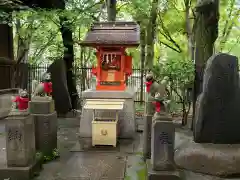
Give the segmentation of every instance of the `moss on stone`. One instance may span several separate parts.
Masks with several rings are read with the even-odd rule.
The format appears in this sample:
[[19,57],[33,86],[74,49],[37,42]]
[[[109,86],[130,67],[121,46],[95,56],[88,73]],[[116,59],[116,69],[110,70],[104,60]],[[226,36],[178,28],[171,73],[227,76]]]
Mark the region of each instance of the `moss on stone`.
[[146,178],[146,168],[144,167],[143,169],[137,172],[138,178],[138,180],[145,180]]

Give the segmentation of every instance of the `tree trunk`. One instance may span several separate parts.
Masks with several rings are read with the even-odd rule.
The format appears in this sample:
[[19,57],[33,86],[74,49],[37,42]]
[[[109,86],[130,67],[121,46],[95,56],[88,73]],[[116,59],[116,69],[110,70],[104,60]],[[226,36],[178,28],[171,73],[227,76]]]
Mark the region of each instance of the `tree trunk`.
[[79,98],[76,87],[76,80],[73,73],[73,69],[74,55],[73,43],[72,30],[70,29],[70,25],[66,22],[69,20],[65,17],[60,17],[60,29],[62,36],[63,44],[65,49],[64,52],[64,60],[66,64],[67,73],[67,84],[70,97],[71,97],[72,109],[77,109],[77,106]]
[[[212,56],[214,48],[214,44],[218,36],[218,31],[219,9],[219,2],[218,0],[214,0],[214,2],[211,1],[213,0],[201,0],[203,1],[199,1],[196,8],[197,12],[195,22],[195,30],[194,34],[195,46],[194,58],[195,62],[195,70],[194,91],[193,112],[193,121],[194,121],[195,109],[195,104],[199,94],[202,92],[203,78],[204,71],[207,60]],[[193,126],[194,122],[193,123],[192,121],[192,127],[191,127],[193,130]]]
[[115,21],[116,19],[116,12],[117,14],[116,7],[116,2],[117,4],[116,0],[106,0],[107,7],[108,21]]
[[185,23],[186,34],[188,42],[188,49],[189,59],[194,60],[194,49],[193,40],[191,24],[190,14],[191,0],[186,0],[184,1],[185,5],[185,19],[186,25]]
[[146,32],[144,27],[142,25],[140,35],[141,52],[141,90],[140,98],[141,104],[144,100],[143,99],[144,88],[143,90],[144,78],[144,70],[145,54],[145,49],[146,45],[145,42]]
[[28,28],[29,28],[30,33],[27,35],[23,35],[26,37],[22,37],[20,33],[21,29],[23,25],[20,21],[21,20],[17,19],[16,24],[16,33],[18,38],[17,47],[17,52],[16,63],[13,69],[12,84],[13,87],[18,88],[27,89],[28,87],[28,78],[29,80],[28,73],[28,57],[31,40],[33,28],[32,30],[32,24],[30,24]]
[[156,28],[156,23],[158,11],[158,0],[153,0],[152,2],[152,6],[150,16],[149,22],[147,27],[146,40],[146,53],[145,68],[148,68],[146,69],[151,70],[153,68],[154,54],[154,43]]

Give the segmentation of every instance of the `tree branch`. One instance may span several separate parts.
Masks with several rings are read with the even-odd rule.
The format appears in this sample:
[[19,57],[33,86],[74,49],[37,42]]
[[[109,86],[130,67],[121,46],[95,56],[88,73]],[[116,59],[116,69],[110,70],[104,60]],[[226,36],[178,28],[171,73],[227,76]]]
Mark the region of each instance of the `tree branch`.
[[164,42],[160,41],[160,44],[162,44],[171,49],[179,53],[181,53],[181,51],[180,50],[173,47]]
[[119,12],[121,8],[129,4],[129,2],[126,2],[122,4],[117,8],[117,10],[115,11]]
[[181,54],[182,50],[176,41],[174,40],[169,32],[165,26],[162,19],[160,13],[159,16],[158,16],[160,20],[161,26],[163,31],[162,33],[160,29],[160,34],[161,34],[169,41],[177,48],[174,49],[178,49],[177,53],[179,51]]

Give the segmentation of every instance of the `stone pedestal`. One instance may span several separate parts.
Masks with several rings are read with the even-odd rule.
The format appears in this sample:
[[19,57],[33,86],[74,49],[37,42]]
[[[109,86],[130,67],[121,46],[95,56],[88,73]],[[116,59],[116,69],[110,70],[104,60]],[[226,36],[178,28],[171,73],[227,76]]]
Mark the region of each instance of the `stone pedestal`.
[[175,133],[175,129],[174,125],[172,121],[172,118],[165,113],[157,113],[157,111],[154,115],[152,123],[152,127],[151,148],[151,162],[148,162],[148,180],[166,179],[173,180],[177,179],[181,179],[178,172],[176,171],[174,159],[174,147]]
[[6,128],[6,145],[7,163],[7,167],[0,167],[0,179],[22,180],[29,180],[34,176],[34,172],[39,171],[42,165],[38,163],[35,158],[36,156],[35,148],[34,121],[32,116],[26,111],[17,111],[10,113],[7,119]]
[[7,161],[7,165],[11,167],[25,167],[33,163],[35,156],[35,143],[34,126],[34,122],[32,116],[29,115],[28,112],[17,112],[10,114],[8,118],[7,117],[6,132],[6,137]]
[[147,175],[146,179],[149,180],[179,180],[183,178],[181,178],[181,174],[180,172],[175,170],[176,171],[158,171],[154,170],[150,160],[147,160],[146,165],[147,163]]
[[54,101],[53,101],[51,97],[43,97],[35,96],[37,97],[33,97],[29,103],[29,112],[32,114],[49,114],[55,111]]
[[57,148],[57,115],[55,111],[54,110],[54,101],[51,99],[44,98],[40,97],[36,97],[29,102],[29,110],[34,119],[35,125],[35,132],[36,150],[41,152],[45,155],[51,155],[54,149]]
[[174,162],[174,150],[175,130],[174,125],[171,117],[164,115],[160,115],[159,119],[155,116],[154,116],[152,124],[152,128],[151,149],[151,160],[154,170],[174,170],[175,163]]
[[54,112],[50,114],[32,114],[33,117],[35,121],[35,128],[36,128],[35,132],[36,150],[41,152],[45,155],[51,155],[53,151],[53,150],[57,148],[57,116],[56,112]]
[[151,157],[151,137],[152,121],[152,115],[145,115],[144,118],[144,128],[143,135],[144,139],[143,146],[143,156],[144,160],[152,158]]
[[[119,138],[134,138],[135,132],[136,132],[135,113],[134,100],[135,94],[134,90],[130,89],[128,89],[125,91],[98,91],[91,89],[83,92],[82,95],[83,101],[83,105],[86,101],[86,99],[124,99],[125,101],[123,110],[119,112],[119,123],[120,131]],[[92,125],[91,123],[93,119],[93,110],[87,110],[83,108],[81,116],[79,134],[80,132],[80,138],[91,138],[92,136]],[[98,116],[100,112],[95,112],[98,113]]]

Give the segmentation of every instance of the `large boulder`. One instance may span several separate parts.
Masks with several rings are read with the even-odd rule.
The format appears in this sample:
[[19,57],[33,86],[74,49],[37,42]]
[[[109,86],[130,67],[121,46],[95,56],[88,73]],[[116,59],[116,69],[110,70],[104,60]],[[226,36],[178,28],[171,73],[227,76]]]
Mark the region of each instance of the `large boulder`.
[[175,138],[176,143],[175,148],[175,162],[178,167],[191,171],[199,173],[208,174],[216,176],[224,177],[228,177],[240,174],[240,145],[236,144],[231,145],[227,144],[213,144],[209,143],[201,144],[195,143],[190,136],[183,133],[177,132]]
[[67,83],[66,68],[64,60],[60,59],[59,60],[55,60],[49,67],[47,71],[51,73],[52,84],[53,90],[53,98],[55,102],[55,107],[57,112],[61,114],[65,114],[66,113],[70,110],[72,106],[71,104],[71,100],[68,89]]
[[194,124],[194,141],[200,143],[232,144],[240,143],[240,135],[239,131],[240,127],[240,93],[239,82],[238,65],[238,61],[237,57],[228,54],[220,53],[210,58],[207,63],[204,75],[203,86],[203,91],[199,98],[197,102],[196,109]]

